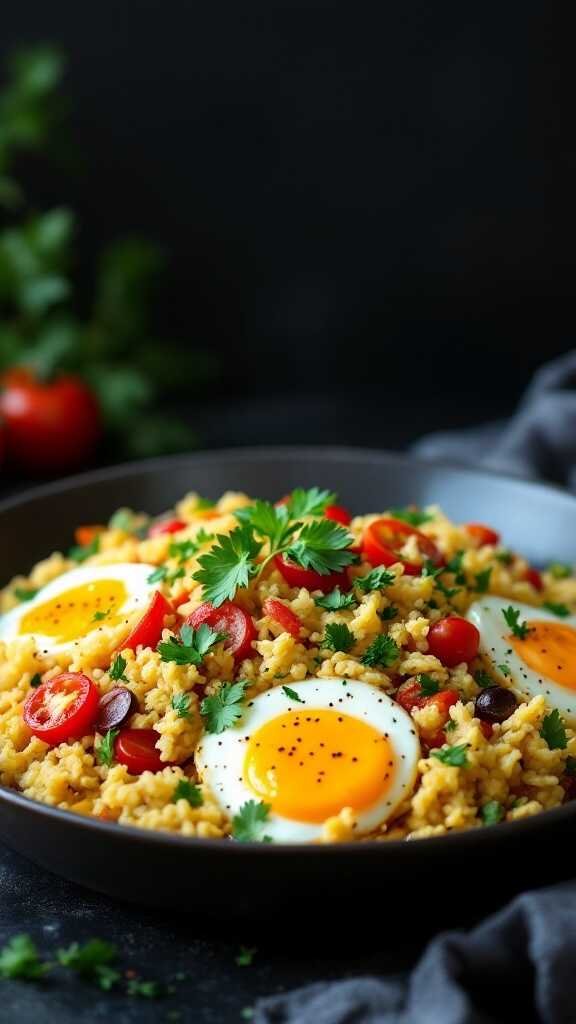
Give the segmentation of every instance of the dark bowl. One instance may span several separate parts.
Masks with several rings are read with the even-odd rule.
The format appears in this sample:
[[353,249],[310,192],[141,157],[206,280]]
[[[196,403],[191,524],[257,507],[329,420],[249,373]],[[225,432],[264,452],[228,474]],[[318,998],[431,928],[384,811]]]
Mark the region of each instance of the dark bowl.
[[[134,829],[84,818],[30,800],[5,788],[0,791],[0,839],[44,867],[88,887],[130,901],[212,915],[273,917],[287,907],[293,920],[309,920],[310,911],[336,921],[349,913],[365,914],[367,896],[408,893],[425,884],[427,914],[437,922],[455,922],[473,908],[485,910],[528,885],[540,885],[573,874],[570,838],[576,825],[576,803],[529,819],[418,842],[370,842],[332,846],[241,845],[231,842],[198,840]],[[560,490],[475,470],[360,449],[285,448],[212,452],[148,461],[95,472],[36,489],[0,505],[1,571],[4,582],[53,550],[68,546],[77,523],[105,521],[116,507],[126,505],[156,514],[168,508],[188,489],[215,498],[225,489],[238,489],[273,499],[294,487],[318,485],[337,490],[343,503],[356,512],[382,509],[390,505],[437,502],[457,521],[486,521],[499,530],[506,541],[537,565],[554,560],[576,562],[576,500]],[[455,898],[452,882],[464,880],[463,897]]]

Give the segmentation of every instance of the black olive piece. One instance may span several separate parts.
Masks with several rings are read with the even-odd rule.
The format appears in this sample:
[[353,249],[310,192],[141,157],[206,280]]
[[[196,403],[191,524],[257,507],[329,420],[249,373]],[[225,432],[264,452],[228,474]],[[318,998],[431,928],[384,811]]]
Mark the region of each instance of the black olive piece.
[[475,715],[482,720],[492,723],[500,723],[504,721],[513,713],[517,706],[516,696],[508,689],[497,685],[484,688],[475,701]]
[[124,723],[129,716],[138,709],[138,703],[134,693],[124,686],[117,686],[101,697],[98,706],[97,728],[99,732],[105,732]]

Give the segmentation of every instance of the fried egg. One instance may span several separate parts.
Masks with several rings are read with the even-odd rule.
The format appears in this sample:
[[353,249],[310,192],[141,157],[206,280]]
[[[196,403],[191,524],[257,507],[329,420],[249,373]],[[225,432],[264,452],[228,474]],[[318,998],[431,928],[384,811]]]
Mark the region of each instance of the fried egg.
[[35,597],[11,610],[0,618],[0,640],[6,641],[33,635],[40,650],[55,653],[67,649],[99,627],[119,624],[128,614],[141,607],[143,612],[156,585],[148,583],[148,578],[155,569],[154,565],[121,563],[105,566],[87,566],[74,569],[54,579],[39,591]]
[[319,839],[324,821],[349,806],[354,811],[358,834],[368,833],[386,821],[415,785],[420,748],[413,720],[404,710],[380,690],[366,683],[335,678],[315,678],[291,685],[289,694],[282,686],[272,688],[251,700],[238,724],[220,734],[204,734],[196,750],[196,764],[200,777],[211,789],[224,811],[233,818],[248,800],[262,801],[271,807],[264,828],[266,836],[277,842],[309,842]]
[[[478,601],[470,606],[467,617],[480,630],[480,653],[492,662],[495,672],[503,683],[527,699],[543,693],[549,704],[557,709],[566,719],[576,723],[576,614],[561,618],[543,608],[537,608],[503,598],[491,596]],[[518,622],[529,627],[525,637],[514,636],[502,613],[509,607],[518,611]]]

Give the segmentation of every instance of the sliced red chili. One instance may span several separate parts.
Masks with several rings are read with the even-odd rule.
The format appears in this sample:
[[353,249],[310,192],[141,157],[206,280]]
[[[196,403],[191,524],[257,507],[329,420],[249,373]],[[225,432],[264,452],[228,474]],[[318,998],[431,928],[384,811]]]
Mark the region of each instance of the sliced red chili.
[[288,607],[280,601],[273,598],[267,598],[264,602],[262,608],[264,614],[268,616],[278,623],[282,628],[296,639],[298,639],[300,635],[301,622],[298,616]]
[[309,591],[320,590],[326,594],[338,586],[342,590],[350,590],[350,581],[346,572],[336,572],[325,575],[320,574],[310,569],[306,569],[290,561],[283,555],[276,555],[275,560],[276,566],[288,584],[293,587],[307,588]]
[[165,534],[170,534],[175,533],[185,528],[188,524],[178,519],[175,518],[171,519],[164,519],[152,524],[148,531],[148,535],[150,538]]
[[120,730],[115,741],[115,759],[126,766],[131,774],[136,775],[146,771],[156,772],[161,770],[169,764],[160,760],[160,753],[155,747],[160,735],[153,729],[139,729],[125,728]]
[[251,616],[241,607],[233,602],[228,601],[216,608],[208,602],[201,605],[185,619],[185,623],[195,629],[204,623],[216,632],[227,633],[227,638],[224,645],[234,656],[236,660],[241,660],[250,656],[253,652],[252,643],[257,637],[257,631]]
[[94,541],[97,536],[105,530],[105,526],[97,524],[85,525],[77,527],[74,533],[76,544],[82,547],[87,547]]
[[487,545],[495,545],[499,543],[500,539],[500,534],[491,528],[481,523],[467,523],[465,528],[469,535],[474,539],[478,546]]
[[400,561],[404,566],[405,572],[410,575],[419,575],[423,567],[406,559],[399,553],[407,540],[412,537],[416,539],[418,548],[424,559],[428,559],[436,566],[443,564],[443,556],[432,540],[420,531],[406,523],[392,518],[382,518],[374,521],[365,528],[362,539],[362,549],[365,557],[373,566],[382,565],[388,566]]
[[173,613],[173,608],[160,591],[155,591],[148,608],[142,617],[120,646],[121,650],[127,649],[136,650],[138,646],[155,648],[161,638],[165,616]]
[[352,520],[352,517],[346,508],[340,505],[328,505],[325,510],[324,516],[329,519],[339,523],[344,526],[348,526]]
[[52,746],[71,739],[79,739],[92,731],[98,713],[99,691],[93,681],[82,673],[65,672],[53,677],[31,692],[24,704],[23,717],[26,724],[33,734]]

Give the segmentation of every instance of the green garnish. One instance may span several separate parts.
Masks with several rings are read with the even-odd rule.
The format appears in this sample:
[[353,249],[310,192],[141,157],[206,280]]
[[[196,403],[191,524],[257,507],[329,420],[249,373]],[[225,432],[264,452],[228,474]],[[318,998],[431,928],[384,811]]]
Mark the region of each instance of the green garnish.
[[567,745],[567,735],[563,720],[560,716],[558,709],[554,709],[551,713],[544,717],[540,731],[540,735],[545,741],[550,749],[565,749]]
[[271,842],[271,838],[261,833],[270,811],[270,805],[260,801],[250,800],[243,804],[239,811],[233,818],[233,823],[232,837],[239,842]]
[[380,612],[378,614],[382,621],[389,621],[396,617],[399,611],[397,607],[393,605],[389,605]]
[[15,587],[13,591],[14,596],[21,602],[26,602],[33,599],[39,592],[39,588],[33,588]]
[[286,553],[288,558],[304,568],[312,570],[322,575],[339,572],[354,562],[356,556],[350,549],[352,538],[348,531],[336,522],[326,519],[321,519],[306,524],[302,529],[297,539],[291,544]]
[[452,732],[457,728],[457,724],[453,719],[449,719],[444,727],[444,731],[447,733]]
[[378,666],[389,667],[398,657],[400,653],[400,649],[392,638],[387,635],[379,635],[373,640],[360,659],[363,664],[372,667]]
[[203,526],[195,533],[195,542],[199,545],[203,545],[210,542],[214,539],[214,534],[207,532]]
[[467,744],[461,744],[459,745],[451,746],[431,751],[431,756],[437,759],[446,765],[456,767],[466,767],[468,763],[467,752]]
[[227,535],[217,535],[215,543],[210,550],[197,558],[201,567],[192,577],[203,584],[204,599],[217,607],[227,600],[232,600],[239,588],[246,587],[257,571],[255,560],[262,547],[262,543],[257,541],[250,527],[240,526]]
[[98,747],[95,747],[95,752],[98,763],[110,767],[114,762],[114,743],[120,729],[109,729],[106,733]]
[[170,557],[177,558],[180,564],[181,564],[193,557],[198,552],[198,542],[194,539],[187,539],[180,542],[172,541],[170,544],[168,553]]
[[182,625],[180,632],[180,638],[175,637],[159,643],[157,648],[163,662],[174,662],[181,665],[188,664],[199,666],[212,646],[227,638],[227,634],[213,631],[206,623],[202,623],[197,630],[188,625]]
[[211,499],[202,496],[198,496],[196,502],[194,511],[205,511],[214,508],[217,503]]
[[428,697],[436,694],[439,690],[439,683],[427,674],[421,674],[418,678],[422,696]]
[[298,529],[300,524],[290,515],[288,504],[275,506],[268,502],[257,499],[254,504],[236,510],[235,515],[242,526],[269,540],[271,554],[287,547],[294,532]]
[[117,529],[127,533],[131,533],[135,532],[136,526],[136,517],[132,510],[124,507],[117,510],[111,517],[107,526],[111,529]]
[[521,639],[525,639],[530,630],[526,622],[519,623],[520,611],[509,605],[507,609],[502,609],[503,616],[513,635]]
[[305,702],[296,692],[295,690],[286,685],[282,685],[282,689],[285,694],[289,699],[294,701],[300,703],[304,704]]
[[568,755],[566,759],[564,772],[567,776],[572,777],[576,777],[576,756]]
[[474,678],[476,682],[479,686],[483,688],[489,687],[495,685],[494,680],[490,676],[490,675],[483,670],[478,670],[475,674]]
[[241,946],[235,960],[235,961],[238,966],[250,966],[257,951],[256,947],[252,948]]
[[319,645],[335,652],[348,652],[355,643],[355,637],[346,624],[336,623],[328,623],[325,628],[325,634]]
[[414,527],[418,527],[428,522],[433,521],[434,517],[432,514],[422,511],[416,506],[405,506],[407,507],[394,508],[390,509],[390,515],[394,518],[405,522]]
[[184,577],[185,571],[183,567],[171,571],[168,566],[162,565],[154,570],[147,578],[147,582],[151,584],[157,582],[166,582],[170,584],[174,582],[176,579]]
[[191,697],[190,693],[178,693],[171,698],[171,706],[176,712],[178,718],[182,718],[188,720],[192,718],[192,713],[190,709]]
[[127,996],[134,996],[142,998],[159,998],[163,993],[163,988],[161,984],[154,980],[144,980],[137,978],[130,978],[127,983],[126,992]]
[[462,563],[465,552],[460,549],[447,563],[444,571],[449,571],[455,574],[455,583],[462,585],[466,584],[466,579],[462,569]]
[[102,621],[106,619],[112,610],[111,608],[104,611],[97,611],[94,613],[92,621]]
[[485,593],[488,591],[490,583],[490,579],[492,572],[492,568],[490,567],[475,575],[475,590],[481,593]]
[[120,978],[120,972],[110,966],[111,962],[115,960],[117,954],[115,946],[102,940],[95,938],[81,945],[77,942],[73,942],[69,947],[58,949],[56,955],[59,964],[72,970],[84,979],[96,981],[102,990],[109,991]]
[[124,675],[127,664],[126,660],[119,654],[115,656],[109,670],[109,676],[111,680],[118,681],[128,681]]
[[353,594],[343,594],[338,586],[329,593],[320,597],[314,599],[316,605],[329,611],[334,611],[356,607],[358,602]]
[[354,581],[354,586],[365,593],[377,590],[382,590],[395,583],[395,575],[382,567],[378,567],[373,569],[364,576],[356,577]]
[[570,577],[572,574],[572,567],[566,564],[558,562],[549,564],[548,571],[554,579],[564,579]]
[[172,802],[175,803],[180,799],[184,799],[193,807],[200,807],[203,803],[203,796],[199,787],[186,779],[180,779],[175,788],[172,797]]
[[500,803],[494,799],[484,804],[480,809],[480,813],[482,820],[485,825],[493,825],[498,823],[504,818],[504,809]]
[[41,674],[37,672],[32,677],[30,681],[30,687],[36,688],[40,685],[42,681]]
[[43,977],[50,969],[51,965],[40,960],[37,948],[28,934],[22,933],[14,936],[0,950],[0,978],[7,979],[35,980]]
[[506,663],[501,663],[496,666],[504,676],[511,676],[511,671],[510,666]]
[[236,723],[241,717],[243,713],[243,702],[245,690],[248,684],[247,680],[242,680],[235,683],[224,683],[216,694],[203,699],[200,708],[200,712],[204,719],[204,724],[207,732],[219,734]]
[[501,563],[505,565],[510,565],[514,559],[513,553],[503,548],[502,550],[495,552],[495,558]]
[[570,610],[567,605],[562,603],[544,602],[543,607],[555,615],[562,618],[567,617],[571,614]]
[[100,549],[100,539],[97,534],[92,541],[87,545],[72,546],[68,552],[68,558],[78,563],[82,563],[92,556],[98,553]]
[[324,515],[327,506],[335,503],[337,496],[335,493],[327,490],[322,490],[316,487],[313,487],[307,490],[301,488],[297,488],[292,491],[287,504],[290,518],[295,519],[300,519],[307,516],[320,516]]

